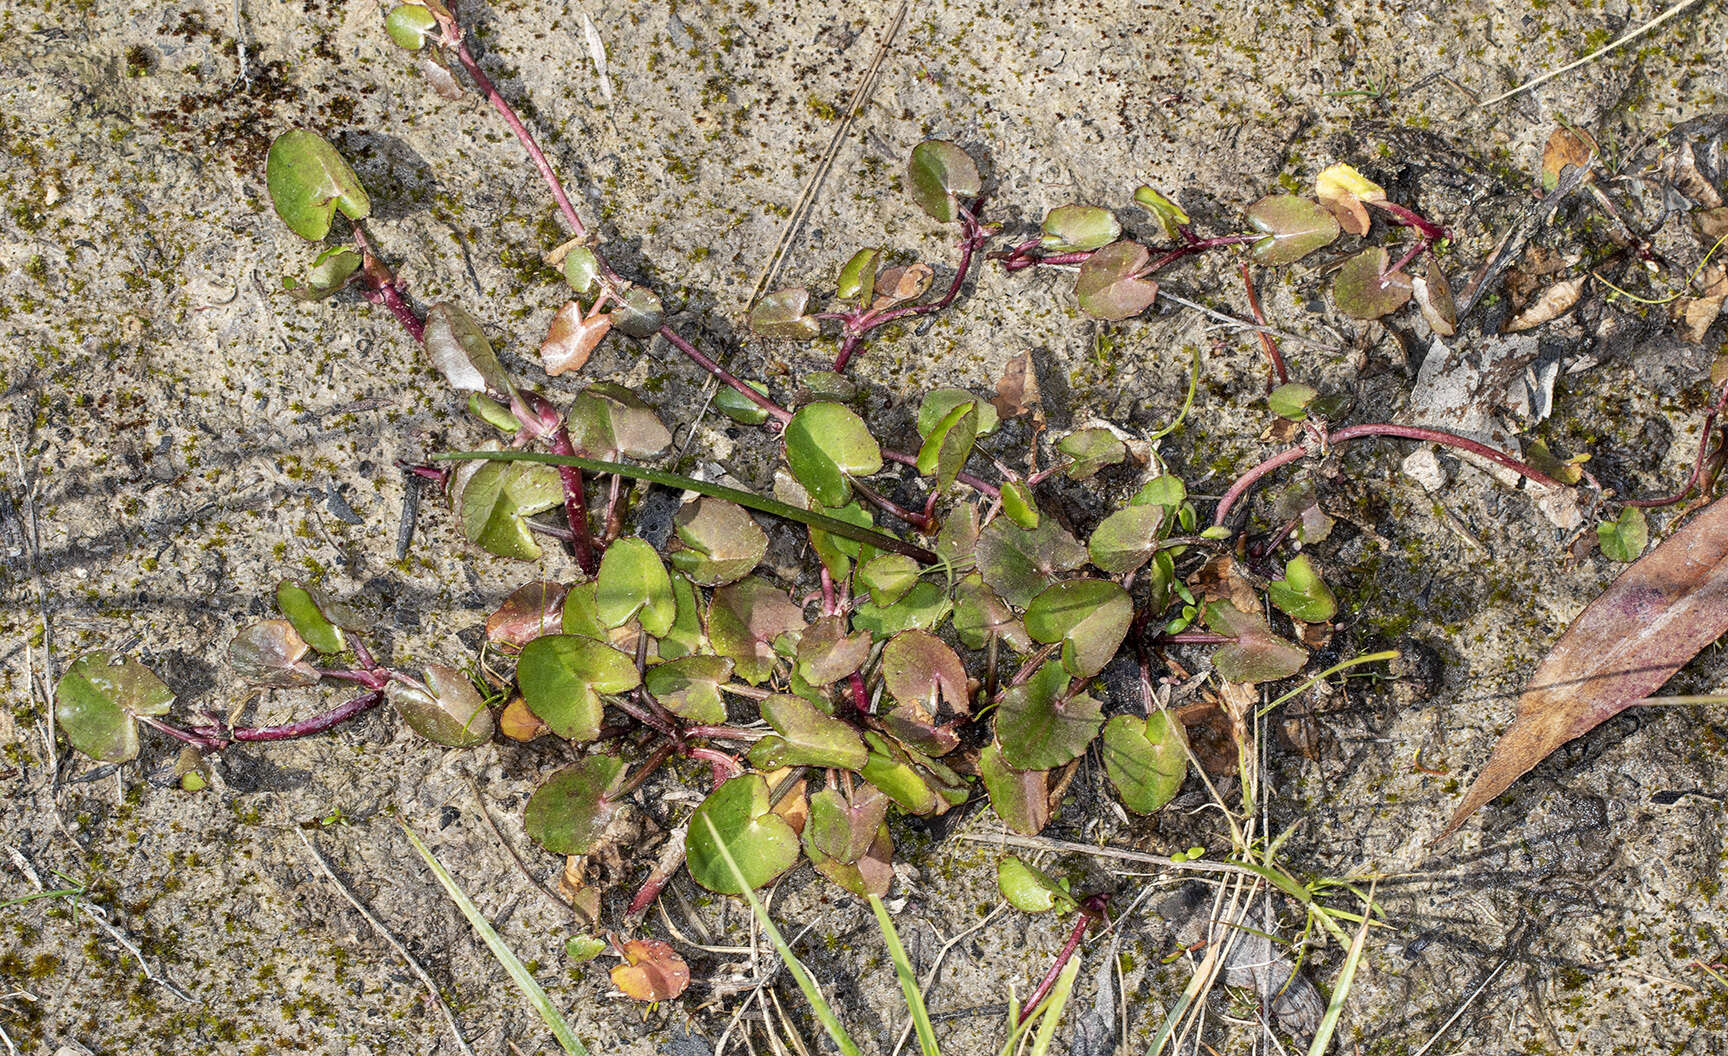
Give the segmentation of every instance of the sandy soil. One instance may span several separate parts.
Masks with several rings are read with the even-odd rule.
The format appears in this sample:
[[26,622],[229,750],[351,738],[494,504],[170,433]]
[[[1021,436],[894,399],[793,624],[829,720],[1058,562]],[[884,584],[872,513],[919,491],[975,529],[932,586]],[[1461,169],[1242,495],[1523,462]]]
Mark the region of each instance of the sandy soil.
[[[395,553],[406,484],[395,465],[479,436],[387,314],[352,300],[304,306],[271,292],[312,254],[270,214],[261,169],[270,137],[296,124],[322,129],[352,158],[377,207],[372,234],[423,303],[460,299],[525,375],[562,287],[537,257],[565,236],[536,175],[479,99],[446,102],[426,92],[369,1],[135,3],[0,2],[0,363],[6,371],[0,501],[0,680],[0,1027],[21,1053],[456,1052],[445,1022],[415,977],[315,866],[302,831],[427,967],[478,1053],[551,1052],[551,1041],[407,846],[395,818],[422,832],[599,1053],[706,1052],[767,960],[751,957],[747,915],[679,880],[670,913],[701,980],[690,999],[644,1011],[562,952],[576,925],[526,877],[478,813],[484,809],[540,881],[559,869],[521,833],[520,804],[559,753],[539,744],[444,752],[381,713],[325,738],[223,753],[201,795],[169,787],[174,747],[150,737],[139,763],[114,770],[48,749],[42,680],[88,648],[131,649],[151,662],[189,707],[281,720],[319,706],[310,696],[252,697],[225,668],[232,632],[265,614],[277,579],[305,576],[367,605],[392,656],[464,663],[485,613],[522,579],[572,573],[562,554],[533,569],[469,552],[438,502],[425,502],[408,556]],[[1722,710],[1631,711],[1565,748],[1436,851],[1426,848],[1511,713],[1519,680],[1617,567],[1569,540],[1527,495],[1464,465],[1432,496],[1398,468],[1407,446],[1354,453],[1319,487],[1348,527],[1318,549],[1348,611],[1333,653],[1402,648],[1393,677],[1313,698],[1267,747],[1271,828],[1298,824],[1285,858],[1306,875],[1381,872],[1384,917],[1350,997],[1341,1052],[1413,1053],[1469,1000],[1435,1052],[1725,1053],[1728,986],[1693,965],[1728,953]],[[1106,3],[914,4],[776,275],[824,284],[856,247],[883,244],[945,265],[952,252],[897,185],[906,152],[927,134],[956,139],[988,163],[991,217],[1019,231],[1067,200],[1113,205],[1135,227],[1134,186],[1159,186],[1209,230],[1233,230],[1249,201],[1342,159],[1454,228],[1459,274],[1479,264],[1530,203],[1544,140],[1562,120],[1596,135],[1609,173],[1641,174],[1679,122],[1723,112],[1725,8],[1707,2],[1624,49],[1500,105],[1476,102],[1580,55],[1657,12],[1642,3]],[[823,353],[748,337],[742,311],[895,16],[896,3],[590,3],[474,3],[467,12],[481,61],[527,117],[626,269],[661,288],[680,325],[785,392]],[[1200,491],[1266,451],[1258,345],[1175,307],[1119,329],[1104,360],[1062,277],[986,272],[931,332],[870,348],[854,367],[886,435],[908,432],[919,387],[946,383],[988,392],[1010,357],[1032,352],[1056,426],[1097,418],[1144,435],[1181,404],[1190,346],[1207,350],[1194,417],[1160,448]],[[1657,313],[1606,304],[1597,286],[1574,312],[1534,332],[1535,366],[1558,365],[1553,414],[1530,431],[1625,493],[1666,492],[1689,471],[1721,325],[1689,344]],[[1428,336],[1412,317],[1367,327],[1331,313],[1307,264],[1263,290],[1273,323],[1334,351],[1290,348],[1298,373],[1393,419],[1406,409]],[[773,901],[864,1042],[886,1053],[902,1022],[898,994],[868,912],[803,869]],[[1008,985],[1025,995],[1061,942],[1065,923],[1006,912],[953,948],[930,998],[950,1053],[995,1052]],[[920,966],[996,904],[987,811],[938,829],[902,824],[899,926]],[[1188,973],[1160,962],[1175,926],[1141,911],[1087,955],[1074,1023],[1141,1052]],[[1204,811],[1130,821],[1107,808],[1090,765],[1049,836],[1148,851],[1221,844]],[[583,376],[637,385],[671,423],[695,418],[703,379],[668,347],[611,340]],[[746,483],[766,485],[770,454],[759,436],[705,417],[693,441]],[[1181,270],[1167,289],[1238,315],[1246,309],[1231,262]],[[1066,855],[1049,863],[1133,898],[1161,880],[1123,862]],[[1253,1007],[1220,991],[1208,1017],[1211,1044],[1247,1052]],[[1563,255],[1601,252],[1606,237],[1570,210],[1533,240]],[[1656,205],[1638,215],[1676,255],[1700,253],[1683,215],[1662,226]],[[1690,689],[1720,686],[1722,658],[1711,652],[1679,680]],[[33,890],[22,865],[83,896],[8,902]],[[604,79],[584,50],[584,12],[606,45]],[[1495,340],[1467,330],[1458,347],[1484,356]],[[1339,961],[1330,950],[1306,970],[1325,984]],[[1063,1027],[1069,1052],[1109,1049]]]

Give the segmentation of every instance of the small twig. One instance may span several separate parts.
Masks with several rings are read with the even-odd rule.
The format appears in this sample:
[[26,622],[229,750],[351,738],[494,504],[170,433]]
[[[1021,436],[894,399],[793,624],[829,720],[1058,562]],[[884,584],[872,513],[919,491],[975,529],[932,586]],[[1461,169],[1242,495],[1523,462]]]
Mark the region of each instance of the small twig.
[[1255,324],[1197,303],[1170,292],[1161,286],[1158,299],[1172,302],[1240,330],[1269,334],[1283,341],[1297,343],[1316,350],[1336,352],[1340,350],[1339,346],[1316,341],[1293,333]]
[[468,783],[475,802],[476,810],[498,842],[504,849],[526,879],[550,900],[574,916],[580,916],[576,908],[541,881],[531,872],[515,849],[499,829],[486,806],[477,783],[471,777]]
[[1467,995],[1448,1019],[1439,1027],[1431,1038],[1411,1056],[1424,1056],[1464,1013],[1475,1000],[1512,961],[1512,957],[1508,956],[1501,961],[1476,988]]
[[459,1022],[434,981],[422,965],[406,948],[383,922],[370,911],[334,872],[324,855],[319,851],[303,829],[296,828],[296,834],[324,875],[343,897],[394,950],[419,979],[444,1015],[459,1049],[468,1056],[473,1056],[473,1052],[463,1035]]
[[905,20],[910,0],[902,0],[867,69],[855,89],[842,120],[836,128],[818,165],[806,183],[798,201],[787,218],[776,246],[747,300],[746,304],[754,304],[783,266],[793,239],[804,222],[833,165],[842,144],[861,110],[873,91],[886,57]]
[[1634,28],[1608,44],[1566,65],[1551,71],[1483,102],[1480,106],[1488,106],[1505,100],[1579,67],[1587,64],[1670,20],[1698,2],[1698,0],[1683,0],[1661,14]]

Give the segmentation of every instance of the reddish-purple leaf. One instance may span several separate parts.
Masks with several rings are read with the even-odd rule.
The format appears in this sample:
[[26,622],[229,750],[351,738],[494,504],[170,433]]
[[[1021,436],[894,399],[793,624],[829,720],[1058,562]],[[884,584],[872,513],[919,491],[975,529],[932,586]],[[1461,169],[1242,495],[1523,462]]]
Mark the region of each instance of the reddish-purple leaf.
[[1437,840],[1454,833],[1469,816],[1562,745],[1650,695],[1699,652],[1728,631],[1728,500],[1718,500],[1691,522],[1626,570],[1574,620],[1532,676],[1520,697],[1517,716],[1498,741],[1488,761]]

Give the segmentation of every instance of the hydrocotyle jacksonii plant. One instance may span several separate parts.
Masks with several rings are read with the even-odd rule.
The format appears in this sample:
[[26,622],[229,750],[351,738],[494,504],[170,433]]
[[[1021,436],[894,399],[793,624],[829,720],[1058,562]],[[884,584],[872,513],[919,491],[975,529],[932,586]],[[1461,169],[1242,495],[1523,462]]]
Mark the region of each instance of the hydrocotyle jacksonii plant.
[[[1203,237],[1177,204],[1147,186],[1134,193],[1156,226],[1141,240],[1104,207],[1068,203],[1050,211],[1035,238],[1007,241],[982,215],[983,178],[959,145],[930,139],[910,152],[905,184],[922,210],[957,229],[954,274],[936,295],[931,264],[890,264],[882,247],[859,248],[820,308],[806,286],[774,291],[751,308],[749,326],[764,337],[834,342],[832,369],[807,373],[790,399],[731,373],[671,327],[658,295],[615,271],[530,133],[473,59],[453,13],[433,0],[394,8],[385,25],[441,92],[459,91],[454,64],[508,123],[545,179],[573,237],[547,252],[571,291],[539,346],[549,376],[579,370],[603,340],[666,341],[720,382],[719,411],[769,431],[782,459],[771,496],[750,494],[647,465],[667,454],[672,432],[640,394],[615,384],[591,383],[562,408],[507,372],[480,322],[454,302],[416,308],[365,232],[371,199],[337,149],[312,130],[284,131],[268,153],[266,180],[275,211],[295,234],[322,246],[341,216],[350,241],[322,249],[284,291],[310,301],[352,290],[390,311],[494,439],[489,449],[442,455],[417,471],[442,483],[468,541],[498,556],[535,560],[549,538],[570,549],[572,578],[518,585],[486,622],[487,655],[468,671],[433,663],[416,673],[373,658],[360,621],[307,586],[286,581],[277,592],[283,616],[242,630],[229,653],[240,676],[267,688],[353,682],[365,692],[329,712],[284,727],[246,728],[212,716],[188,725],[168,720],[172,692],[135,660],[98,653],[79,659],[59,685],[56,716],[76,749],[101,760],[135,758],[140,723],[182,741],[184,782],[197,785],[201,754],[244,741],[315,735],[387,701],[419,733],[448,746],[551,737],[567,742],[572,761],[542,782],[526,808],[526,829],[549,852],[580,857],[600,848],[625,797],[666,768],[703,781],[704,797],[681,831],[690,875],[718,893],[768,884],[803,860],[856,895],[886,893],[893,877],[889,811],[938,816],[982,793],[1009,828],[1035,834],[1047,824],[1076,765],[1094,747],[1124,807],[1148,815],[1176,796],[1192,759],[1182,726],[1153,695],[1155,650],[1173,644],[1211,646],[1209,665],[1221,681],[1250,686],[1298,675],[1338,609],[1316,562],[1293,548],[1322,539],[1331,525],[1311,491],[1254,540],[1238,527],[1237,502],[1266,474],[1352,440],[1384,435],[1448,444],[1553,487],[1573,465],[1536,466],[1442,431],[1373,422],[1331,429],[1333,406],[1313,388],[1293,381],[1275,340],[1261,334],[1274,381],[1268,404],[1294,443],[1234,481],[1205,525],[1185,486],[1143,440],[1100,426],[1057,437],[1039,469],[1039,446],[1001,442],[1004,419],[1034,415],[1037,402],[1006,383],[995,402],[953,387],[921,394],[916,451],[888,449],[860,413],[847,365],[885,327],[950,309],[978,266],[1074,268],[1077,303],[1096,319],[1127,320],[1157,302],[1156,273],[1204,253],[1240,253],[1249,302],[1259,317],[1249,265],[1286,266],[1344,236],[1374,236],[1373,214],[1413,236],[1401,248],[1370,237],[1335,273],[1331,290],[1340,310],[1366,320],[1415,302],[1435,333],[1452,333],[1458,314],[1434,253],[1448,235],[1345,164],[1321,172],[1312,198],[1276,193],[1247,207],[1244,230]],[[1039,486],[1057,475],[1077,482],[1127,462],[1142,478],[1132,497],[1077,533],[1039,505]],[[758,513],[801,525],[811,562],[798,583],[777,582],[761,568],[770,538]],[[685,497],[663,538],[639,523],[649,488],[673,488]],[[1128,699],[1103,691],[1098,677],[1119,657],[1139,676]],[[662,860],[649,870],[630,908],[644,910],[677,867]]]

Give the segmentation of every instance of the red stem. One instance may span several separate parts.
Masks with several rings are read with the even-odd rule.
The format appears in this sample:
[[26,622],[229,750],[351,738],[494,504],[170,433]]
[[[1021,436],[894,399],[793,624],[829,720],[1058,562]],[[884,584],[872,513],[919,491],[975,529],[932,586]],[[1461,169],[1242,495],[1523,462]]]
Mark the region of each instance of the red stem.
[[550,190],[563,215],[577,237],[584,238],[588,232],[551,165],[532,134],[501,95],[471,55],[458,27],[448,24],[445,26],[446,42],[451,46],[459,61],[481,92],[510,128],[524,148]]
[[663,326],[658,333],[675,346],[687,357],[718,380],[740,393],[782,424],[790,420],[793,413],[758,391],[723,368],[714,360],[698,350],[689,342],[670,328]]
[[[1083,939],[1086,932],[1096,918],[1090,910],[1083,909],[1071,930],[1067,940],[1054,963],[1022,1009],[1015,1026],[1023,1024],[1045,999],[1056,982],[1063,968],[1072,957]],[[1087,903],[1093,902],[1093,898],[1087,898]]]
[[1260,327],[1259,336],[1277,382],[1281,385],[1288,383],[1289,378],[1286,366],[1275,338],[1265,329],[1268,325],[1267,319],[1263,311],[1252,279],[1250,267],[1247,261],[1242,261],[1240,267],[1250,309],[1256,324]]
[[[1364,424],[1345,428],[1327,435],[1320,446],[1339,445],[1370,436],[1388,436],[1434,443],[1459,449],[1496,462],[1535,482],[1554,487],[1564,487],[1560,482],[1509,455],[1474,440],[1441,430],[1420,427],[1385,424]],[[1236,502],[1260,479],[1276,469],[1299,460],[1311,453],[1307,445],[1297,444],[1264,461],[1239,477],[1221,499],[1214,515],[1214,526],[1222,525]]]
[[1725,381],[1716,401],[1707,414],[1702,432],[1702,436],[1692,472],[1681,489],[1671,495],[1656,499],[1626,500],[1625,505],[1646,508],[1651,508],[1669,505],[1679,502],[1697,485],[1703,473],[1710,448],[1711,435],[1716,419],[1728,404],[1728,381]]
[[961,254],[954,277],[946,293],[939,301],[900,307],[870,318],[856,334],[849,333],[832,367],[835,372],[843,372],[860,345],[863,334],[897,320],[931,314],[947,308],[957,297],[972,268],[976,252],[986,241],[985,229],[972,214],[962,208],[960,217],[962,224]]

